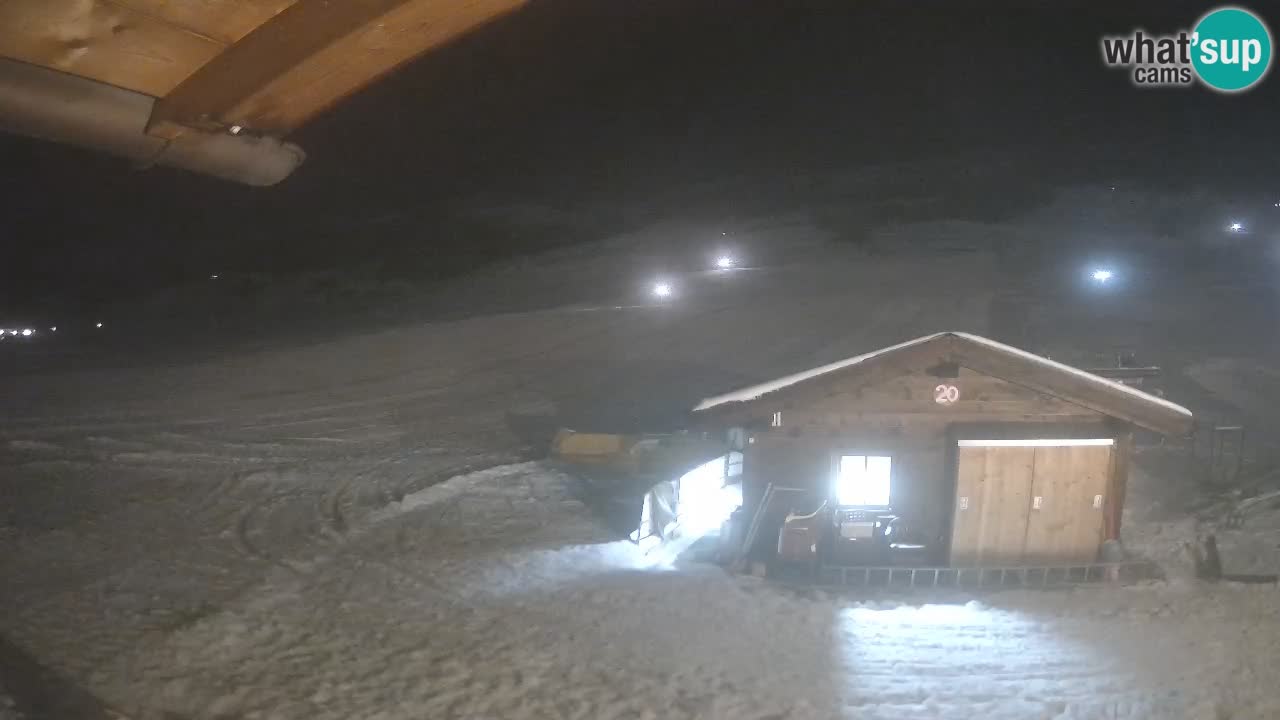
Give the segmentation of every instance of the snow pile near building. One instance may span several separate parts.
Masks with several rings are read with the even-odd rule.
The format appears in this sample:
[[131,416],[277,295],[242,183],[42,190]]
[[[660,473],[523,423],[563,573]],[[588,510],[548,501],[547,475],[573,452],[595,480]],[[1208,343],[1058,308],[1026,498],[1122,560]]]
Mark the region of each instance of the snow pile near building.
[[1121,533],[1124,546],[1129,553],[1156,563],[1170,581],[1189,582],[1195,580],[1195,569],[1190,550],[1199,544],[1204,527],[1190,511],[1191,507],[1201,501],[1203,491],[1183,450],[1163,447],[1140,448],[1130,469]]
[[1122,532],[1124,546],[1130,553],[1156,562],[1169,580],[1193,580],[1195,572],[1191,549],[1200,546],[1210,534],[1216,539],[1224,572],[1230,574],[1280,574],[1280,492],[1267,485],[1215,486],[1206,479],[1204,468],[1190,457],[1187,448],[1150,447],[1140,450],[1131,469]]

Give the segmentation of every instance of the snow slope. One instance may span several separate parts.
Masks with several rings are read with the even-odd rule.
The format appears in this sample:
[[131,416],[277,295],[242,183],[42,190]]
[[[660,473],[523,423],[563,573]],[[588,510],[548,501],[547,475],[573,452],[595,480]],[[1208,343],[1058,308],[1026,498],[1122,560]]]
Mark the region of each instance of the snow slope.
[[[566,478],[535,463],[503,419],[508,409],[554,407],[575,424],[636,426],[682,418],[692,400],[955,326],[1040,351],[1058,350],[1024,342],[1044,328],[1089,324],[1126,338],[1134,327],[1160,349],[1205,346],[1209,338],[1237,355],[1251,341],[1222,323],[1186,321],[1203,300],[1175,287],[1166,299],[1170,314],[1103,323],[1067,303],[1029,302],[985,255],[874,259],[838,252],[802,263],[708,279],[667,307],[625,301],[423,324],[174,366],[141,356],[130,366],[0,378],[0,637],[132,718],[829,718],[1276,718],[1277,598],[1274,589],[1182,584],[964,597],[847,598],[819,592],[799,593],[700,566],[671,566],[611,540],[572,496]],[[583,276],[567,266],[559,271],[565,284]],[[1094,345],[1063,332],[1059,344]]]

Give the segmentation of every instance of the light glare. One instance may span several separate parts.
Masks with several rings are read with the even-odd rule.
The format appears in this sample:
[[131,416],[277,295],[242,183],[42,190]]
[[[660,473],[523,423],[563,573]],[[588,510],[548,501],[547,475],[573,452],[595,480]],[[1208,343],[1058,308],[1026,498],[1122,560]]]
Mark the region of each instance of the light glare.
[[721,256],[716,261],[716,267],[723,269],[728,269],[733,267],[735,263],[734,258],[727,256]]
[[891,488],[891,458],[886,456],[858,456],[841,456],[836,481],[836,494],[838,504],[842,506],[888,506],[890,502]]
[[672,289],[669,283],[656,283],[653,287],[652,293],[658,297],[669,297],[672,293]]
[[1238,222],[1233,222],[1230,226],[1230,230],[1234,232],[1241,232],[1243,229],[1243,225]]
[[1105,283],[1113,277],[1113,273],[1111,271],[1103,269],[1097,269],[1092,274],[1092,278],[1099,283]]
[[30,337],[34,332],[32,329],[28,328],[22,330],[22,335],[25,337]]
[[680,478],[678,487],[679,499],[677,507],[683,534],[700,537],[717,530],[742,503],[740,484],[724,486],[726,457],[722,456],[706,463],[686,473]]

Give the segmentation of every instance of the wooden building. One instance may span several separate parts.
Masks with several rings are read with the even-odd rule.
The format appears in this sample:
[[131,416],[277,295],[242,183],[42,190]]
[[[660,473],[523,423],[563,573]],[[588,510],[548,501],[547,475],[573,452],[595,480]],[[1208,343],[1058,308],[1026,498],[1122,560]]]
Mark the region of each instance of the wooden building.
[[974,335],[947,331],[704,400],[693,412],[701,427],[742,439],[743,518],[752,524],[756,554],[786,550],[778,532],[785,517],[820,526],[811,546],[816,558],[823,551],[838,564],[1013,565],[1093,562],[1105,540],[1117,539],[1135,427],[1171,436],[1186,436],[1192,429],[1192,413],[1183,407],[1125,385]]

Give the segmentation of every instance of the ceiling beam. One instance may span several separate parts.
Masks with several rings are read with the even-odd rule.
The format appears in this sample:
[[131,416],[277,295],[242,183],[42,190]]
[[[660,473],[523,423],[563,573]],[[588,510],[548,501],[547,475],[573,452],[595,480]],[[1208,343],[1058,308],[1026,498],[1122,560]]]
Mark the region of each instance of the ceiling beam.
[[163,137],[176,138],[191,129],[219,131],[235,126],[281,136],[379,77],[428,50],[444,44],[523,4],[524,0],[298,0],[199,69],[157,103],[147,132]]

